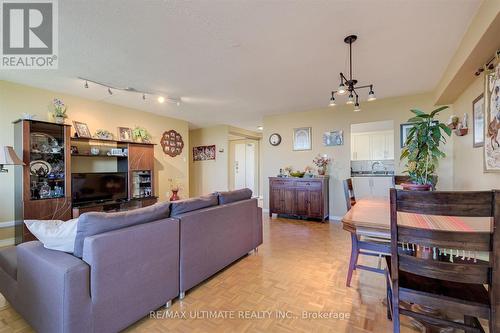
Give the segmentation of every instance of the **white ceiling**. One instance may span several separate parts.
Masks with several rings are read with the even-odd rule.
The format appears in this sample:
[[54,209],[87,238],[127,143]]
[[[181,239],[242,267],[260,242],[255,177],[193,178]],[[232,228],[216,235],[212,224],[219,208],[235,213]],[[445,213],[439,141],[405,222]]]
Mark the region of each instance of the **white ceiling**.
[[[378,98],[426,92],[434,89],[480,4],[481,0],[332,0],[328,1],[312,0],[292,1],[262,0],[250,1],[234,0],[214,1],[104,0],[98,1],[59,1],[59,70],[0,71],[0,79],[12,81],[140,109],[189,121],[193,128],[222,123],[255,130],[266,114],[300,111],[326,106],[332,89],[338,85],[338,72],[346,70],[347,48],[342,39],[353,32],[360,37],[353,46],[355,76],[361,84],[373,83]],[[159,104],[151,99],[144,102],[138,95],[124,92],[109,96],[104,88],[92,86],[85,90],[79,76],[116,85],[144,90],[161,91],[183,98],[183,105]]]

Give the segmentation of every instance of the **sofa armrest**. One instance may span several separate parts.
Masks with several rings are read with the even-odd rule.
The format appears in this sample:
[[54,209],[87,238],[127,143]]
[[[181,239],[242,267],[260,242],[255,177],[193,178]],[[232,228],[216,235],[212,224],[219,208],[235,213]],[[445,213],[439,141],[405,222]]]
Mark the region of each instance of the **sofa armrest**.
[[37,332],[91,332],[91,303],[89,289],[89,266],[81,260],[69,254],[44,248],[41,242],[35,241],[21,244],[17,247],[19,297],[17,309]]

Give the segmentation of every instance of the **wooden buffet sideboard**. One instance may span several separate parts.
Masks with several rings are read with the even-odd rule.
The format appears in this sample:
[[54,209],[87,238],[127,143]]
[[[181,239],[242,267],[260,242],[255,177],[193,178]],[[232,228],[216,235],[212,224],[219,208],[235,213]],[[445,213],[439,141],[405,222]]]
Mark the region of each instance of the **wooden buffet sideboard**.
[[280,215],[285,215],[303,218],[309,218],[320,219],[323,221],[327,220],[329,216],[329,176],[314,178],[295,178],[269,177],[269,214],[271,217],[273,213]]

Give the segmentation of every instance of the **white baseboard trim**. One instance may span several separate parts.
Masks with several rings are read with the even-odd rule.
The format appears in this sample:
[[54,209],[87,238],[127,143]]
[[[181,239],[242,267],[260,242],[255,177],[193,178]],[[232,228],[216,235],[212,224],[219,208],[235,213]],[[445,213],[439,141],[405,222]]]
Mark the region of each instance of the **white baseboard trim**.
[[329,216],[329,220],[331,221],[338,222],[340,223],[342,219],[342,216]]
[[4,222],[0,222],[0,229],[3,228],[7,228],[14,227],[15,225],[15,221],[8,221]]
[[6,239],[0,240],[0,247],[3,247],[10,246],[15,244],[15,238],[10,238]]

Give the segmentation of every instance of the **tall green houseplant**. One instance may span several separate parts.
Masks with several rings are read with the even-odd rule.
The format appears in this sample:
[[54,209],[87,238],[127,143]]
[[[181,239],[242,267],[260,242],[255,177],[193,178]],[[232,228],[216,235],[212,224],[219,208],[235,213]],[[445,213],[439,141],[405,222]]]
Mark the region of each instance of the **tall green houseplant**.
[[411,180],[414,184],[427,185],[432,185],[435,176],[435,172],[438,165],[439,158],[443,158],[447,155],[439,148],[440,144],[446,142],[446,135],[451,136],[451,129],[446,125],[433,118],[440,112],[448,108],[448,106],[443,106],[434,110],[429,114],[417,109],[409,110],[416,115],[407,121],[414,124],[414,125],[408,132],[404,147],[401,153],[400,160],[407,159],[405,172],[409,175]]

